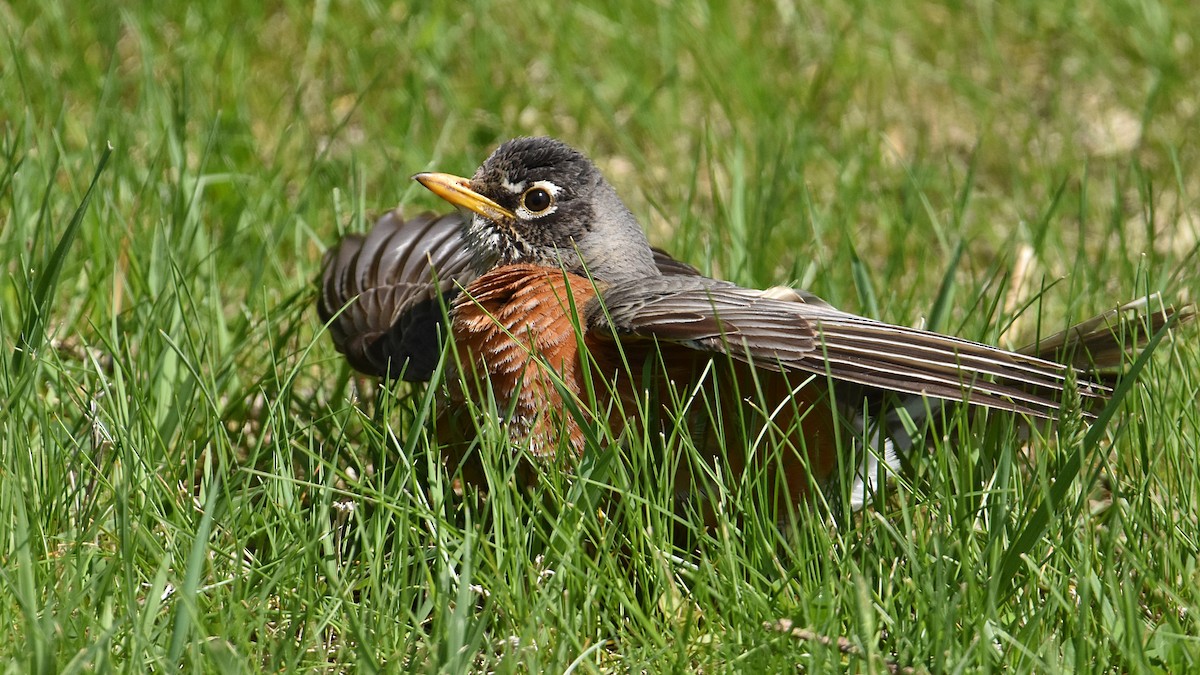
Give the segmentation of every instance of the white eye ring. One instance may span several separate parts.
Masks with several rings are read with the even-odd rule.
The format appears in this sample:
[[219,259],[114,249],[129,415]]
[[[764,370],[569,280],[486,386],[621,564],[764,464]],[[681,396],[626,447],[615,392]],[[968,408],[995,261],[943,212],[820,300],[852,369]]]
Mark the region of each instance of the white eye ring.
[[[536,181],[520,196],[520,203],[516,211],[519,218],[530,219],[545,217],[557,210],[557,196],[562,191],[560,187],[549,181]],[[538,207],[539,203],[527,205],[527,201],[532,197],[535,202],[539,202],[543,199],[547,201],[546,205],[538,210],[530,206]]]

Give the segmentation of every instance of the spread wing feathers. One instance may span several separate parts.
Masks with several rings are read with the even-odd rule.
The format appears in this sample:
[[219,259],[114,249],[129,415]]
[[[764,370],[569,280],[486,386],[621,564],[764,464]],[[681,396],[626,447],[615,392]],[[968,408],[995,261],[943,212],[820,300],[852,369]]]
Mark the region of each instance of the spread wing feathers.
[[702,277],[658,277],[610,286],[588,310],[589,327],[619,336],[636,336],[684,344],[703,351],[723,353],[761,367],[804,371],[871,387],[1015,411],[1041,417],[1054,417],[1059,405],[1044,392],[1061,392],[1070,378],[1075,378],[1082,396],[1103,397],[1109,390],[1061,364],[945,335],[885,323],[843,312],[804,292],[779,288],[757,291]]
[[457,213],[440,216],[426,213],[407,220],[394,210],[381,217],[366,236],[350,234],[324,256],[318,312],[323,322],[328,322],[334,344],[356,370],[372,375],[403,378],[412,381],[428,380],[440,356],[440,327],[442,316],[440,295],[449,300],[461,285],[468,283],[476,276],[470,265],[471,259],[459,240],[464,218]]
[[[439,216],[428,212],[406,220],[399,212],[393,210],[379,218],[367,235],[350,234],[324,255],[318,310],[321,320],[326,323],[337,350],[345,355],[351,366],[365,374],[416,381],[429,380],[441,354],[442,302],[448,302],[478,275],[473,271],[470,254],[460,238],[466,217],[457,212]],[[662,274],[693,276],[700,272],[659,249],[654,249],[654,259]]]

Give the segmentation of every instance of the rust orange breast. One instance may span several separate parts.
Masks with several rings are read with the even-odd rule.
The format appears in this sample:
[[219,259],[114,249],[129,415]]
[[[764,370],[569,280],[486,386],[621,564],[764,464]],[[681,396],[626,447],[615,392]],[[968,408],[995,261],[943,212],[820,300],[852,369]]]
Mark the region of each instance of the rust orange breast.
[[[529,437],[533,453],[540,455],[551,455],[565,444],[577,454],[583,450],[583,436],[577,420],[565,412],[564,392],[582,392],[588,357],[580,352],[583,336],[579,316],[583,307],[597,295],[591,280],[556,269],[529,265],[508,265],[493,270],[473,281],[452,306],[452,336],[465,371],[461,379],[467,390],[478,394],[485,383],[504,410],[513,409],[509,422],[512,434]],[[454,397],[466,394],[460,390]]]
[[[836,416],[825,400],[823,383],[805,385],[805,376],[756,369],[722,355],[707,354],[681,345],[660,346],[650,339],[624,341],[620,346],[609,336],[588,335],[579,317],[598,292],[591,280],[556,269],[529,265],[508,265],[492,270],[471,283],[451,308],[452,336],[461,363],[460,386],[451,389],[451,408],[470,396],[476,401],[486,401],[489,389],[501,411],[512,410],[506,424],[514,440],[527,440],[534,455],[552,457],[564,450],[578,457],[586,442],[579,422],[565,405],[564,396],[577,397],[579,412],[610,411],[606,420],[615,439],[628,424],[652,424],[643,416],[650,415],[666,428],[677,414],[680,393],[698,395],[704,402],[693,401],[685,414],[695,445],[708,455],[724,455],[735,474],[753,470],[766,474],[761,478],[783,488],[792,501],[804,496],[813,482],[824,483],[836,467]],[[684,467],[676,477],[680,493],[696,487],[691,473]],[[462,421],[449,423],[452,433],[461,433]]]

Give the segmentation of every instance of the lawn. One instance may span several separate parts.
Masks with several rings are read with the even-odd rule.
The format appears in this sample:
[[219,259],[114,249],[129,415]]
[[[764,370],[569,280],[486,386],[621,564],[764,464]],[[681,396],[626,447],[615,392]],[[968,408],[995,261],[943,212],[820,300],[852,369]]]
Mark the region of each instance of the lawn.
[[360,3],[0,2],[0,623],[6,672],[147,671],[813,671],[1188,671],[1200,668],[1200,348],[1193,325],[1161,343],[1099,427],[1070,418],[1057,430],[1024,438],[1007,414],[965,415],[863,513],[834,521],[819,504],[802,505],[786,528],[754,500],[733,500],[723,528],[692,531],[695,547],[673,548],[662,510],[671,488],[641,444],[590,451],[571,475],[552,465],[535,494],[504,488],[514,454],[493,427],[482,448],[495,486],[487,498],[456,496],[426,428],[438,390],[356,378],[324,334],[313,307],[322,251],[395,205],[412,212],[446,207],[408,178],[424,169],[469,174],[501,140],[518,135],[556,135],[591,154],[659,245],[710,273],[749,286],[795,283],[852,312],[1014,347],[1151,291],[1178,303],[1200,301],[1200,5],[1182,0],[967,3],[775,3],[560,2]]

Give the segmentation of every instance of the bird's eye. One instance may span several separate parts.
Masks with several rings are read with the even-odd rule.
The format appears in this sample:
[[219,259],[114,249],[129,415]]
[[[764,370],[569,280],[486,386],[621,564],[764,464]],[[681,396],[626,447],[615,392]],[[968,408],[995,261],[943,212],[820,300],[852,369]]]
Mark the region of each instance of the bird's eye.
[[533,187],[525,192],[522,196],[522,205],[530,212],[534,214],[539,214],[549,209],[553,202],[552,196],[546,189],[539,187]]

